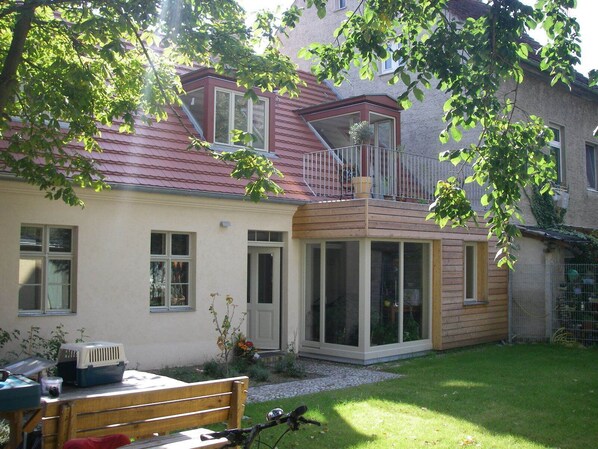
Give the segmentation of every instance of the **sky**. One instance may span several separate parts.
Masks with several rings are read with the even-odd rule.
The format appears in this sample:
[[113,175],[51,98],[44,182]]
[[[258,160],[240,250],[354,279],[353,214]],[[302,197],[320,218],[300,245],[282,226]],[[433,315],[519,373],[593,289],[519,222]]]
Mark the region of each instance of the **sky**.
[[[595,22],[598,17],[598,0],[577,0],[577,7],[574,12],[580,25],[580,32],[582,41],[581,45],[582,49],[582,64],[576,69],[585,75],[592,69],[598,69],[598,27]],[[239,0],[239,2],[248,12],[255,11],[259,9],[275,9],[279,6],[284,10],[292,4],[292,0]],[[543,38],[539,35],[533,33],[532,37],[541,42]],[[536,0],[523,0],[529,4],[533,4]]]

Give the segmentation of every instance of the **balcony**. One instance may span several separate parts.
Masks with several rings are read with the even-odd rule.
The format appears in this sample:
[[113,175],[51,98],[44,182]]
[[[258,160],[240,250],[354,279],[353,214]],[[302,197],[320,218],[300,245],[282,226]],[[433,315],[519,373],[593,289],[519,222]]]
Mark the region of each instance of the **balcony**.
[[346,147],[305,154],[303,160],[303,175],[305,183],[316,197],[331,199],[373,198],[429,204],[433,202],[436,185],[439,180],[454,176],[459,179],[475,209],[481,210],[480,199],[485,190],[476,183],[465,184],[464,180],[473,173],[471,166],[465,165],[455,166],[449,162],[441,162],[437,159],[369,145],[356,145]]

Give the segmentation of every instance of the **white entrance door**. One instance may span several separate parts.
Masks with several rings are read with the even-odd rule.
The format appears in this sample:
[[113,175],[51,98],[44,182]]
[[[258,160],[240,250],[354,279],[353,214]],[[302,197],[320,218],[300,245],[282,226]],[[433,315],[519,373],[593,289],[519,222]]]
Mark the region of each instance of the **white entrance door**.
[[280,248],[270,247],[248,247],[248,288],[247,301],[248,337],[258,349],[280,349]]

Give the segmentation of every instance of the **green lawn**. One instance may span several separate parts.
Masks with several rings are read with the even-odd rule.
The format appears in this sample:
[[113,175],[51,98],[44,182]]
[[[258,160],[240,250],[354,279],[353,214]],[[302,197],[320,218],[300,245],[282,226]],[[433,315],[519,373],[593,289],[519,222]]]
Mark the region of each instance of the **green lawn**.
[[[258,404],[248,404],[245,414],[252,419],[244,424],[262,420],[268,410],[275,406],[281,406],[288,411],[304,403],[310,408],[309,416],[325,423],[322,428],[308,427],[285,438],[279,448],[459,448],[463,447],[508,448],[598,448],[598,349],[570,348],[540,345],[519,345],[515,346],[489,346],[398,362],[387,366],[388,370],[400,373],[402,378],[374,384]],[[269,437],[279,433],[276,429],[263,434]]]

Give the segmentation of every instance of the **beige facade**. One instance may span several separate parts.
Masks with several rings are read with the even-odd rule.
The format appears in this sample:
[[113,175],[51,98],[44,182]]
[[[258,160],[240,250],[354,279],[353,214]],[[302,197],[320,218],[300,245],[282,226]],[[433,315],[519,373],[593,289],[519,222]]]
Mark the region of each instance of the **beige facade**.
[[[44,335],[62,323],[71,342],[79,335],[77,329],[84,328],[88,340],[123,342],[130,368],[146,369],[200,363],[217,355],[216,334],[209,310],[211,292],[218,292],[221,296],[232,295],[238,305],[237,318],[246,311],[248,246],[266,245],[259,242],[248,242],[248,230],[281,232],[283,242],[267,244],[282,248],[282,293],[281,343],[284,348],[297,333],[299,294],[298,273],[299,243],[289,238],[292,218],[297,206],[264,201],[256,204],[246,200],[219,199],[117,190],[101,193],[81,192],[86,208],[69,207],[60,202],[46,200],[38,190],[20,182],[2,181],[0,185],[0,222],[1,272],[0,328],[7,330],[19,329],[24,333],[32,326],[40,326]],[[18,309],[19,249],[20,228],[24,224],[74,227],[75,274],[73,294],[74,313],[25,314]],[[149,299],[150,236],[152,231],[186,232],[192,236],[192,261],[190,308],[174,311],[151,311]],[[219,313],[222,318],[224,310],[220,301]],[[222,227],[221,221],[230,223],[229,227]]]

